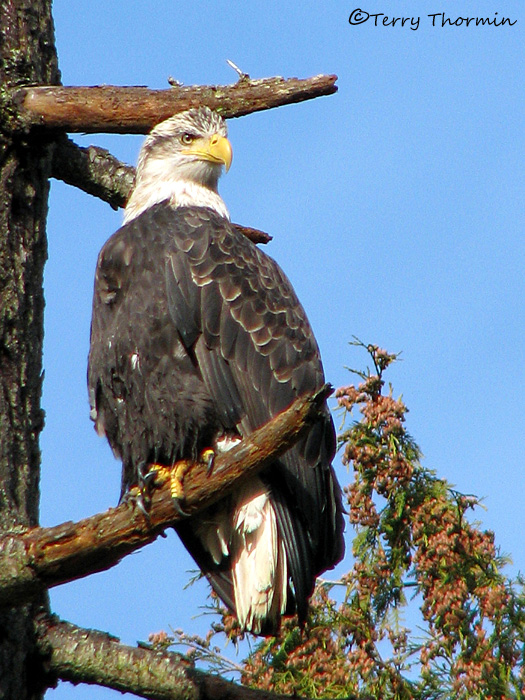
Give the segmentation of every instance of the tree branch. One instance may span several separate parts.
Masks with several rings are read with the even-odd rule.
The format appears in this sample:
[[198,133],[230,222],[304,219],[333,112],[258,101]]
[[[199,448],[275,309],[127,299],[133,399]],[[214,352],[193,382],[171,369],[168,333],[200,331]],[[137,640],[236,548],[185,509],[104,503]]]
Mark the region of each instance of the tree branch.
[[134,185],[135,173],[135,168],[120,161],[105,149],[96,146],[80,147],[62,133],[56,140],[53,155],[51,170],[52,177],[63,181],[107,202],[114,210],[124,207]]
[[[51,176],[63,181],[107,202],[115,209],[124,207],[134,183],[135,170],[132,166],[122,163],[105,149],[99,147],[91,146],[84,148],[77,145],[63,133],[57,138],[53,155]],[[272,237],[262,231],[237,224],[232,224],[236,229],[255,243],[268,243]]]
[[45,616],[36,622],[37,642],[41,654],[46,660],[50,675],[75,683],[84,683],[100,685],[153,700],[284,700],[285,696],[241,686],[214,675],[195,669],[188,660],[176,653],[128,646],[119,643],[118,639],[98,631],[83,629],[54,617]]
[[225,118],[238,117],[253,112],[302,101],[336,92],[336,75],[319,75],[306,79],[274,77],[257,80],[242,78],[234,84],[223,86],[175,86],[165,90],[154,90],[144,87],[95,86],[91,87],[57,87],[53,86],[22,88],[13,93],[13,109],[4,108],[6,126],[14,131],[26,130],[36,126],[73,132],[147,133],[155,125],[176,113],[200,105],[206,105],[217,111]]
[[[126,555],[156,539],[165,530],[183,517],[175,507],[168,484],[153,490],[147,518],[131,498],[116,507],[76,523],[68,522],[49,528],[34,528],[23,533],[6,536],[0,542],[0,605],[9,606],[26,601],[44,588],[52,587],[114,566]],[[235,489],[241,481],[255,474],[293,446],[318,416],[332,388],[327,385],[316,394],[299,398],[288,408],[227,453],[217,455],[211,476],[205,465],[197,463],[191,465],[184,479],[184,510],[190,516],[209,506]]]

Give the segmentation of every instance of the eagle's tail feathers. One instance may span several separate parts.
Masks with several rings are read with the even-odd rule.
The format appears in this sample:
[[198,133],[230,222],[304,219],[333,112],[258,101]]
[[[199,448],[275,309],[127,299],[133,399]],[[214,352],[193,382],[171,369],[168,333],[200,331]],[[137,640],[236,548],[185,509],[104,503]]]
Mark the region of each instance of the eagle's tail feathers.
[[284,544],[279,536],[276,515],[267,489],[259,479],[255,479],[244,486],[237,495],[233,521],[231,551],[232,563],[232,576],[237,617],[242,628],[257,634],[278,628],[280,618],[287,608],[287,586],[288,576],[286,555]]

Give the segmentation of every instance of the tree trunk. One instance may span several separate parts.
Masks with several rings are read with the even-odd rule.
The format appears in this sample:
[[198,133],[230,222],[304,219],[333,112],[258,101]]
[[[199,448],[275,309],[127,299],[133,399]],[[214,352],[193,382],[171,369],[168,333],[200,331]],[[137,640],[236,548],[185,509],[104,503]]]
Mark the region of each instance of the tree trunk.
[[[0,533],[37,524],[39,499],[39,434],[43,424],[43,414],[40,405],[42,374],[43,309],[44,305],[42,282],[46,250],[45,228],[51,151],[46,139],[37,133],[10,135],[0,120]],[[5,88],[34,84],[57,84],[59,80],[51,14],[51,2],[47,0],[3,0],[0,16],[0,84]],[[0,698],[23,700],[42,697],[43,685],[35,651],[33,620],[36,607],[46,606],[46,600],[0,612]]]

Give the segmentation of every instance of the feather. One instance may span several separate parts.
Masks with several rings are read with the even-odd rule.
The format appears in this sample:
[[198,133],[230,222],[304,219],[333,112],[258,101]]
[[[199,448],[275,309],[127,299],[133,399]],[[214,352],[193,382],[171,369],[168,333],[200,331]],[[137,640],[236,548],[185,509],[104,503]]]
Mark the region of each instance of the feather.
[[[277,264],[233,228],[225,218],[206,208],[172,207],[166,202],[153,206],[131,219],[106,243],[99,257],[95,286],[88,376],[92,416],[123,463],[123,493],[138,481],[140,473],[153,461],[168,464],[179,458],[195,457],[226,435],[246,436],[304,393],[319,389],[325,383],[319,352],[305,314],[291,286]],[[316,576],[339,560],[343,551],[341,494],[330,464],[335,451],[333,424],[327,413],[298,444],[232,496],[211,509],[177,525],[178,533],[219,596],[238,616],[242,626],[259,634],[276,631],[281,615],[296,610],[303,621]]]
[[236,495],[233,516],[233,532],[231,550],[235,605],[241,627],[250,629],[257,634],[261,632],[263,625],[276,626],[280,617],[286,611],[287,573],[286,554],[282,540],[278,536],[276,514],[268,492],[262,483],[257,478],[242,487]]

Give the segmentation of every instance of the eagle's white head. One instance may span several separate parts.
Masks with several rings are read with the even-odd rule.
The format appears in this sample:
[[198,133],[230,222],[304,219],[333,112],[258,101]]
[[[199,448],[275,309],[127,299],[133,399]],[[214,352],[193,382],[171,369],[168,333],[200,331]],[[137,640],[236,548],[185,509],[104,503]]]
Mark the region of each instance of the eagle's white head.
[[228,170],[232,160],[232,149],[227,137],[226,123],[218,114],[207,107],[198,107],[178,114],[160,123],[150,132],[140,151],[136,173],[135,186],[125,208],[124,223],[128,222],[155,204],[167,200],[173,206],[202,206],[212,208],[225,218],[229,218],[228,210],[217,189],[223,166]]

